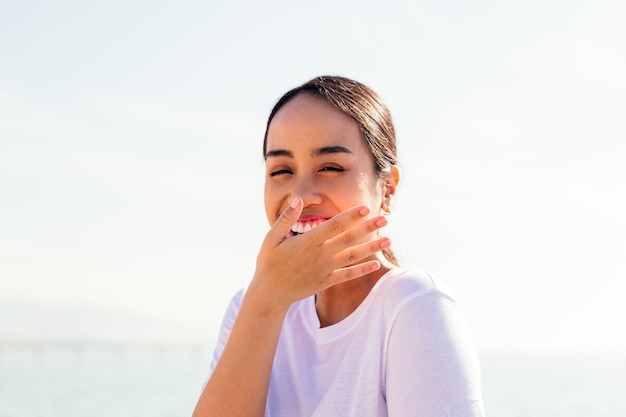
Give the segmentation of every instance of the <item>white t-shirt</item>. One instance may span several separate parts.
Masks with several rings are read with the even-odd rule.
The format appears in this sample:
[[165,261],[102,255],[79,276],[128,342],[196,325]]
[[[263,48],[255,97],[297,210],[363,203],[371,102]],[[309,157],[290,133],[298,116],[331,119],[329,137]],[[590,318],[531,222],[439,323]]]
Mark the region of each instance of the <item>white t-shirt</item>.
[[[473,417],[484,416],[480,383],[480,369],[472,338],[453,298],[440,281],[421,270],[396,268],[381,277],[358,309],[336,325],[320,328],[313,296],[293,304],[286,315],[274,360],[265,413],[265,417],[381,417],[385,416],[398,417]],[[212,372],[224,348],[243,297],[243,289],[232,300],[225,316],[211,367]]]

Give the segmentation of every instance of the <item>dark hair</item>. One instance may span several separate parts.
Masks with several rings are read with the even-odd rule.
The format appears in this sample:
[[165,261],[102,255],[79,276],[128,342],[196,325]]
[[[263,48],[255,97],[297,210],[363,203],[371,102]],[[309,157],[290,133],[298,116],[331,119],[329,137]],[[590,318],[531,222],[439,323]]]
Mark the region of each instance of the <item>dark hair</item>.
[[[292,99],[301,94],[310,94],[324,99],[332,106],[353,119],[357,123],[374,160],[376,174],[380,177],[384,177],[388,174],[391,167],[397,164],[397,154],[395,132],[390,112],[378,94],[365,85],[347,78],[338,76],[319,76],[285,93],[274,106],[268,118],[263,145],[263,155],[265,156],[267,149],[267,136],[270,124],[277,112]],[[391,250],[387,249],[382,251],[387,260],[398,266],[398,261]]]

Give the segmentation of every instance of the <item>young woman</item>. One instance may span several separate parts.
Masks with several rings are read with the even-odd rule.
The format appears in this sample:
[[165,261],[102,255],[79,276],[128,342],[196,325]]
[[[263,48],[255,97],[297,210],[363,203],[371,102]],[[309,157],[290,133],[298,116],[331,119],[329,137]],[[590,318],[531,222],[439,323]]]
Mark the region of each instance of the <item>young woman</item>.
[[390,250],[391,241],[378,232],[387,222],[399,181],[394,130],[389,111],[377,94],[362,84],[346,78],[326,76],[313,79],[283,95],[269,115],[263,148],[266,163],[265,208],[270,227],[258,255],[255,273],[248,287],[233,298],[224,318],[208,381],[195,408],[194,416],[293,417],[442,416],[463,417],[483,416],[478,362],[473,343],[452,296],[439,281],[422,270],[401,268]]

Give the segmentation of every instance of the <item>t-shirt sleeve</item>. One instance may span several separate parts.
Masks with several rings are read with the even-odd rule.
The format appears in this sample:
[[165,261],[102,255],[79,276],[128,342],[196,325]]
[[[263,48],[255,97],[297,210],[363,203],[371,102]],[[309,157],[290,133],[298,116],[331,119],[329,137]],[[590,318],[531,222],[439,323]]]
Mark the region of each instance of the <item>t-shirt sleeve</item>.
[[394,417],[418,416],[423,417],[484,417],[481,388],[479,363],[471,335],[455,301],[444,293],[434,290],[421,295],[407,296],[400,305],[390,333],[387,354],[385,390],[389,416]]
[[232,330],[236,318],[240,308],[244,293],[243,288],[232,298],[228,306],[224,315],[215,347],[209,370],[209,378],[212,373],[220,358]]

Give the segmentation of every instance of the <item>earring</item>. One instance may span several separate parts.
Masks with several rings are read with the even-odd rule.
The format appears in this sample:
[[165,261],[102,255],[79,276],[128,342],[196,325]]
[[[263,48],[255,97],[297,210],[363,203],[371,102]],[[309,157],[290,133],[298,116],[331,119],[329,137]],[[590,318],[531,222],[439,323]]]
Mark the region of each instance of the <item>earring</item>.
[[383,202],[382,201],[381,207],[381,211],[383,215],[387,216],[391,214],[391,208],[393,201],[393,194],[389,194]]

